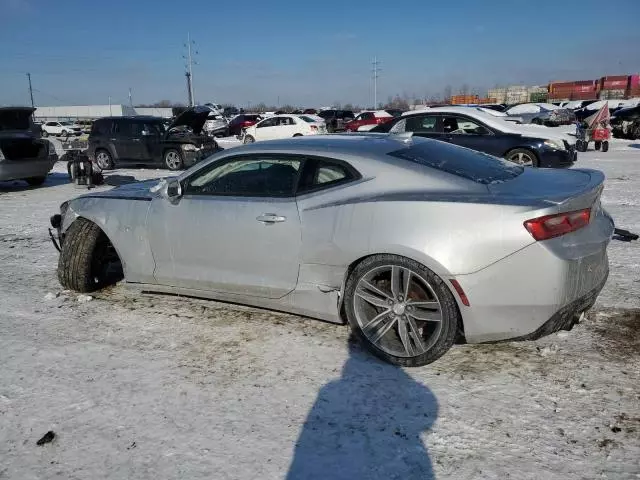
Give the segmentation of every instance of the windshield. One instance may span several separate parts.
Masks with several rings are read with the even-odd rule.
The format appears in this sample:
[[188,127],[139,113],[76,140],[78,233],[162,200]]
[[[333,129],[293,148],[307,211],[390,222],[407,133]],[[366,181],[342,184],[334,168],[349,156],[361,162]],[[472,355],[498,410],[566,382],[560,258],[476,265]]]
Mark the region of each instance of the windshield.
[[410,147],[389,153],[391,156],[420,164],[430,168],[446,172],[485,185],[500,183],[515,178],[524,171],[523,167],[487,154],[468,149],[463,149],[440,141],[431,141],[429,142],[419,143]]
[[64,121],[66,122],[58,122],[62,125],[65,126],[69,126],[73,125],[72,122]]
[[316,123],[316,120],[310,117],[306,116],[300,116],[299,118],[303,119],[305,122],[310,123]]

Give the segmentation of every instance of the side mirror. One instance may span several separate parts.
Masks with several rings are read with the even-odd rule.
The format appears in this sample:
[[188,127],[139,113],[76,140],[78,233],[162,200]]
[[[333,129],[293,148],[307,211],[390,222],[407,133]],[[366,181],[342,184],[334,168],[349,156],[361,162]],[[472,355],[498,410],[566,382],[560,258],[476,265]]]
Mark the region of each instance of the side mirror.
[[179,199],[182,195],[182,187],[179,181],[175,179],[173,179],[167,182],[166,191],[166,198],[169,200],[175,200]]

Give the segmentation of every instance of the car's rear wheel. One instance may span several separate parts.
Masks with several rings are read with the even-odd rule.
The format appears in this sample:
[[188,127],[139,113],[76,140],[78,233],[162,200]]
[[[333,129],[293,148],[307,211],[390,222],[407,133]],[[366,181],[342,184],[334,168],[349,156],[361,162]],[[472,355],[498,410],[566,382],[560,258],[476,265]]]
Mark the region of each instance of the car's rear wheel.
[[294,137],[299,137],[303,136],[302,134],[298,133],[297,133],[292,136]]
[[254,143],[255,141],[254,137],[250,135],[245,135],[244,138],[243,143],[246,144]]
[[601,147],[601,151],[603,152],[607,152],[609,148],[609,142],[607,141],[603,141]]
[[639,123],[632,129],[631,138],[632,139],[640,139],[640,123]]
[[26,182],[31,186],[38,186],[43,185],[46,180],[46,176],[38,176],[36,177],[30,177],[25,179]]
[[47,131],[43,129],[41,132],[41,134],[43,138],[47,138],[49,134],[48,133]]
[[175,149],[167,149],[164,154],[164,163],[166,167],[170,170],[179,170],[183,168],[183,160],[181,155],[179,151]]
[[102,230],[94,223],[83,218],[78,218],[67,230],[58,263],[58,279],[63,287],[79,292],[91,292],[117,282],[123,278],[122,266],[119,258],[112,244]]
[[595,140],[594,145],[595,150],[600,150],[601,148],[602,142],[600,141],[596,141]]
[[433,362],[441,356],[455,343],[460,317],[453,295],[440,278],[424,266],[408,258],[385,254],[368,257],[356,266],[347,280],[344,303],[348,320],[354,332],[369,350],[377,356],[391,363],[404,366],[421,366]]
[[538,165],[538,160],[535,154],[529,150],[523,149],[514,149],[507,153],[505,157],[508,160],[519,165],[537,167]]
[[95,155],[96,163],[100,169],[105,170],[109,170],[114,168],[113,160],[110,153],[107,150],[101,149],[96,151]]

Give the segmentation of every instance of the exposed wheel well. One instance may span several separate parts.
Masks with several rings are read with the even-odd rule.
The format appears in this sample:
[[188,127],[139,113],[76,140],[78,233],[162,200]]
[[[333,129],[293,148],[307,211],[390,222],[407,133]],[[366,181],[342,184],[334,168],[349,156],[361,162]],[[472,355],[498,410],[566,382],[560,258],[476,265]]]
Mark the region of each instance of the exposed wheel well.
[[[348,278],[358,265],[368,258],[380,254],[376,253],[363,256],[352,262],[347,268],[345,272],[340,291],[339,315],[344,324],[348,324],[344,303],[343,301],[345,288]],[[456,343],[466,343],[464,328],[464,324],[459,306],[456,300],[456,307],[458,311],[459,325],[458,323],[459,334]],[[454,298],[458,299],[458,294],[447,281],[441,279],[443,282],[451,292]]]

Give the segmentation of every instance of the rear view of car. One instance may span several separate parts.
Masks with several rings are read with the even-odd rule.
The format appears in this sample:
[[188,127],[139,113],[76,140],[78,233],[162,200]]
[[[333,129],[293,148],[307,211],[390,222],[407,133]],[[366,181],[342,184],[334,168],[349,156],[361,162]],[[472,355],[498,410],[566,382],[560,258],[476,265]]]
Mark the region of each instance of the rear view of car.
[[23,180],[33,186],[41,185],[58,158],[52,143],[40,138],[40,127],[33,124],[31,116],[35,108],[19,107],[0,108],[0,181],[11,180]]
[[346,131],[353,132],[358,131],[361,127],[372,126],[376,126],[392,120],[394,116],[384,110],[364,112],[357,115],[355,119],[345,124],[344,127]]

